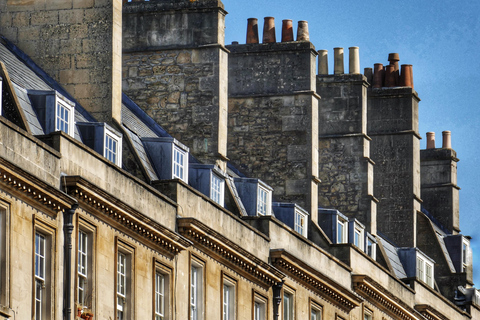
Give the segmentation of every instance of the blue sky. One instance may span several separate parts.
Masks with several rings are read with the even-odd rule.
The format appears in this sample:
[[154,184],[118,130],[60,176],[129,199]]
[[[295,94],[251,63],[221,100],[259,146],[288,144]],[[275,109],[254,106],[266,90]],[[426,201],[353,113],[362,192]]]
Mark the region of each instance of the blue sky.
[[345,66],[348,71],[348,47],[359,46],[361,68],[373,67],[374,63],[388,64],[388,53],[399,52],[400,64],[413,64],[414,87],[421,99],[419,108],[421,143],[422,150],[426,145],[426,131],[436,132],[436,146],[441,147],[443,130],[452,131],[452,146],[460,160],[458,164],[458,184],[460,188],[460,226],[463,234],[472,236],[472,245],[474,260],[474,281],[480,288],[480,217],[477,212],[480,205],[479,188],[480,172],[479,164],[480,132],[480,87],[480,1],[465,0],[460,2],[448,0],[426,1],[409,1],[377,0],[368,1],[348,0],[327,1],[261,0],[222,0],[228,13],[226,20],[226,44],[236,41],[245,44],[247,18],[258,18],[260,41],[263,28],[263,17],[275,16],[277,42],[281,37],[282,19],[292,19],[295,33],[298,20],[308,20],[310,39],[317,50],[328,49],[330,73],[333,72],[333,47],[345,47]]

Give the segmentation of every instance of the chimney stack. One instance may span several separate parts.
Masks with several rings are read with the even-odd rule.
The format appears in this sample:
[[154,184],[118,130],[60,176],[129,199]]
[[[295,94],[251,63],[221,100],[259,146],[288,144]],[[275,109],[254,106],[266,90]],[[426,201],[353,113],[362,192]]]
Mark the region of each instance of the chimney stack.
[[263,43],[276,43],[275,26],[274,17],[265,17],[264,20],[263,39]]
[[294,41],[293,32],[292,20],[288,19],[284,19],[286,20],[282,20],[282,40],[280,41],[285,42]]
[[335,48],[334,49],[334,74],[344,74],[344,49],[339,47]]
[[427,149],[435,149],[435,132],[428,132],[426,133],[427,137]]
[[247,30],[247,34],[246,43],[249,44],[255,43],[259,43],[258,26],[258,19],[256,18],[250,18],[248,19]]

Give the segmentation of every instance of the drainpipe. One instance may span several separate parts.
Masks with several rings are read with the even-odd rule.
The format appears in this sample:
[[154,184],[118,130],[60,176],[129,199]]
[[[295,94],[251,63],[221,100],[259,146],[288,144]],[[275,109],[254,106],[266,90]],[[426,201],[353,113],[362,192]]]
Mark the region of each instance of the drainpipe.
[[65,320],[70,320],[72,312],[71,305],[71,271],[72,263],[71,259],[72,243],[72,233],[74,228],[73,223],[73,218],[75,211],[78,207],[78,203],[74,203],[70,209],[65,210],[63,214],[64,220],[64,281],[64,305],[63,314]]
[[282,300],[281,293],[283,286],[283,281],[282,281],[273,286],[273,312],[274,320],[278,320],[280,315],[279,311],[279,307]]

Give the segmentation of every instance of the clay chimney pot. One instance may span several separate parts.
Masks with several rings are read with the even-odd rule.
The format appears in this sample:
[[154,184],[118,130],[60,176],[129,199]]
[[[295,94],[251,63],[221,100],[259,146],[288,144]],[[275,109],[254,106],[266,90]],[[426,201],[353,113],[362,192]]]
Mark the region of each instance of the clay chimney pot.
[[335,48],[334,49],[334,74],[344,74],[344,49],[339,47]]
[[247,36],[246,43],[248,44],[255,43],[259,43],[258,26],[258,19],[256,18],[250,18],[246,20],[248,20],[247,29]]
[[275,26],[274,17],[265,17],[264,20],[263,39],[262,43],[276,43]]
[[285,42],[294,41],[293,33],[293,29],[292,20],[288,19],[284,19],[286,20],[282,20],[282,42]]
[[427,137],[427,149],[435,149],[435,132],[428,132],[426,133]]
[[297,36],[297,41],[309,41],[309,35],[308,22],[306,21],[298,21]]
[[318,53],[318,59],[319,63],[318,74],[321,75],[328,75],[328,50],[319,50]]
[[382,88],[383,86],[384,80],[384,76],[385,72],[384,71],[383,64],[379,63],[375,63],[377,64],[374,64],[373,79],[373,85],[372,83],[373,88]]
[[451,149],[451,131],[444,131],[442,132],[443,140],[442,148],[447,149]]

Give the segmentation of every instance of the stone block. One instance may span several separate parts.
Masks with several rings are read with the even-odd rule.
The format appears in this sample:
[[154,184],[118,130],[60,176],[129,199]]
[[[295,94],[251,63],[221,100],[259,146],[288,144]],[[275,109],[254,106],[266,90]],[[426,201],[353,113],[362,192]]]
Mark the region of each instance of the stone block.
[[[73,3],[73,8],[92,8],[96,5],[97,4],[95,3],[99,1],[91,0],[74,0]],[[109,0],[111,1],[113,0]]]
[[306,122],[306,118],[303,116],[299,116],[296,115],[292,116],[286,116],[282,117],[282,131],[303,131],[308,127]]
[[30,24],[32,25],[36,25],[49,26],[53,28],[58,25],[59,21],[59,12],[55,10],[51,11],[45,11],[35,12],[31,13]]

